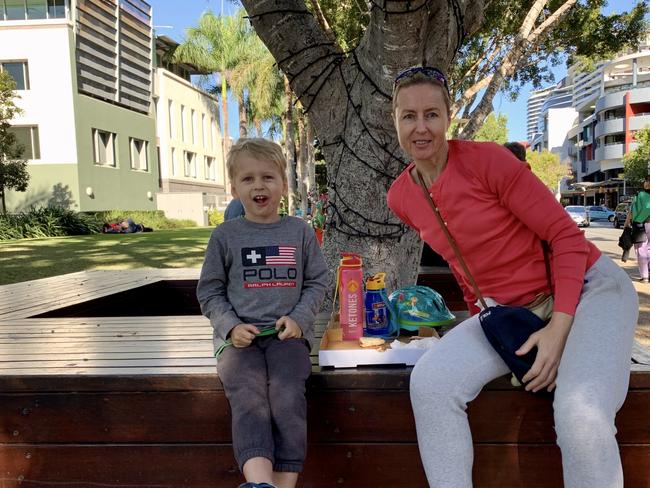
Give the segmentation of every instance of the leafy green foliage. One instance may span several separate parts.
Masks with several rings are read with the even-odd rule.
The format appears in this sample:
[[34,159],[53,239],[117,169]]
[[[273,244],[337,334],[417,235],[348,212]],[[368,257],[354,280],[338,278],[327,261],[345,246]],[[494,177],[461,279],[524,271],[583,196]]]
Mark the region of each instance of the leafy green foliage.
[[58,237],[62,236],[95,234],[101,231],[102,222],[92,215],[88,215],[71,211],[66,209],[54,207],[45,207],[41,208],[33,208],[29,212],[12,215],[0,215],[0,240],[5,240],[27,238]]
[[499,144],[504,144],[508,139],[508,135],[507,124],[508,120],[506,114],[501,114],[495,115],[494,112],[487,117],[483,125],[479,130],[474,138],[475,141],[488,141],[495,142]]
[[623,159],[624,163],[624,171],[626,180],[636,186],[641,187],[646,175],[650,173],[649,169],[650,163],[650,126],[636,132],[634,136],[639,145],[636,149],[625,155]]
[[166,217],[163,211],[159,210],[155,211],[128,210],[112,210],[110,211],[98,212],[93,215],[103,223],[117,223],[123,220],[130,218],[136,223],[149,227],[155,230],[193,227],[197,225],[193,220],[180,219],[171,219]]
[[2,208],[2,214],[6,213],[5,197],[7,189],[22,192],[26,191],[29,179],[29,174],[26,169],[27,161],[21,159],[23,155],[24,148],[17,143],[15,135],[11,131],[9,121],[22,112],[15,104],[16,95],[15,90],[15,82],[7,72],[3,71],[0,75],[0,197]]
[[530,165],[532,170],[542,181],[549,189],[556,190],[561,179],[569,174],[569,168],[560,162],[559,155],[546,150],[541,152],[531,151],[527,151],[527,161]]
[[[351,51],[358,45],[370,20],[370,16],[367,3],[360,0],[320,0],[319,3],[324,15],[328,22],[334,34],[339,45],[343,51]],[[312,2],[307,2],[308,6],[313,10]]]
[[214,227],[218,226],[219,225],[224,222],[224,212],[221,211],[217,209],[212,209],[208,211],[208,218],[209,226]]

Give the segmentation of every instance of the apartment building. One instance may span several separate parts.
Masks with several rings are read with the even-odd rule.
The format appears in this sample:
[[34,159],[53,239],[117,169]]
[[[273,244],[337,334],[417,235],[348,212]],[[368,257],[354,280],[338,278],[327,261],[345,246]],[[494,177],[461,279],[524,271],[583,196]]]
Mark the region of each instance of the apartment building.
[[537,118],[537,129],[530,143],[532,151],[540,151],[547,150],[556,154],[564,164],[570,164],[571,143],[568,138],[567,134],[576,121],[577,113],[572,105],[572,98],[573,86],[571,77],[566,77],[551,89],[547,89],[544,100],[539,107]]
[[532,142],[538,133],[538,121],[542,106],[548,95],[553,89],[552,87],[531,91],[527,104],[527,141]]
[[[563,192],[563,196],[571,201],[590,204],[604,204],[613,207],[621,200],[626,199],[633,190],[626,186],[623,176],[623,157],[637,147],[634,132],[650,124],[650,43],[648,39],[636,50],[622,53],[615,58],[598,64],[590,71],[580,70],[575,66],[570,67],[568,78],[572,78],[572,94],[571,105],[577,114],[575,121],[565,134],[569,144],[568,159],[571,163],[574,179],[573,190]],[[549,121],[547,129],[554,124]]]
[[158,189],[158,173],[155,149],[155,122],[151,103],[152,91],[151,7],[141,0],[5,0],[0,5],[0,69],[8,70],[17,82],[18,105],[25,112],[11,122],[18,139],[24,144],[30,179],[28,192],[9,192],[7,201],[10,212],[25,210],[34,205],[58,205],[81,211],[103,210],[113,208],[155,210],[155,194]]
[[187,63],[172,62],[169,55],[179,43],[165,36],[158,36],[156,40],[156,68],[154,74],[154,100],[156,111],[156,124],[161,190],[157,197],[158,206],[168,217],[190,219],[201,225],[207,225],[207,209],[224,207],[229,195],[219,122],[219,108],[218,99],[193,85],[190,80],[192,75],[204,74],[197,67]]

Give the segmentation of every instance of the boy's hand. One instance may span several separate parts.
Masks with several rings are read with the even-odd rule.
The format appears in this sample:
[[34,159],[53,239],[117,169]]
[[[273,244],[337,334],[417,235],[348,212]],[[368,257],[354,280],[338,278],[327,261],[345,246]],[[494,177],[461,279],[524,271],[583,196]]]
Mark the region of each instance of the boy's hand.
[[283,340],[291,338],[298,338],[302,337],[302,331],[298,325],[294,320],[287,316],[281,316],[276,322],[276,330],[280,330],[284,327],[284,331],[282,329],[278,335],[279,340]]
[[253,325],[241,323],[237,325],[231,330],[230,335],[231,340],[234,347],[241,348],[248,347],[259,332],[259,329]]

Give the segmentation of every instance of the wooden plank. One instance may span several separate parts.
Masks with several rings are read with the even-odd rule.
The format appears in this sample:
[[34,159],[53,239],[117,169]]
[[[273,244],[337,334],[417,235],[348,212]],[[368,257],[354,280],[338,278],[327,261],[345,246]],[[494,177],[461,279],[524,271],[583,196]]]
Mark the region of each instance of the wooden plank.
[[[18,488],[26,485],[40,487],[56,485],[69,486],[111,486],[219,488],[231,488],[243,481],[235,465],[230,446],[210,444],[160,445],[109,445],[78,445],[0,446],[0,468],[3,473],[3,488]],[[299,479],[298,487],[327,488],[338,486],[361,488],[392,487],[417,488],[427,486],[416,445],[366,444],[326,445],[310,445],[304,472]],[[556,488],[562,485],[559,451],[551,446],[478,445],[475,454],[474,487],[479,488]],[[621,451],[627,488],[648,488],[648,473],[643,463],[650,455],[648,446],[622,446]]]
[[[3,410],[0,414],[5,430],[0,432],[0,442],[58,443],[127,442],[133,441],[174,443],[187,442],[230,442],[229,432],[230,418],[225,392],[215,391],[134,392],[1,394],[0,400]],[[308,392],[309,438],[311,443],[415,443],[417,439],[408,391],[315,391]],[[519,392],[493,391],[485,390],[469,405],[468,414],[473,437],[475,443],[518,444],[554,444],[556,439],[550,400],[539,402],[534,396]],[[617,438],[620,444],[650,445],[650,420],[644,407],[650,403],[650,392],[631,392],[628,400],[617,417]]]

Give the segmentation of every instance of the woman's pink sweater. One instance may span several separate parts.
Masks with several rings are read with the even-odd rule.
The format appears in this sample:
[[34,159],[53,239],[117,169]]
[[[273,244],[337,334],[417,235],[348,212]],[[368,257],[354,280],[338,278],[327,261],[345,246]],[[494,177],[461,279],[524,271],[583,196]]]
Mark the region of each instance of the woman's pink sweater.
[[[588,241],[546,186],[520,161],[507,149],[497,144],[450,140],[447,166],[429,190],[483,296],[492,298],[501,304],[520,305],[531,302],[539,292],[550,292],[548,283],[541,240],[547,241],[551,249],[551,264],[555,303],[554,310],[573,315],[579,300],[586,272],[600,256],[600,251]],[[477,299],[433,213],[420,186],[410,176],[411,164],[393,183],[388,193],[388,206],[402,221],[416,230],[424,241],[447,261],[460,284],[470,311],[479,311],[474,304]]]

